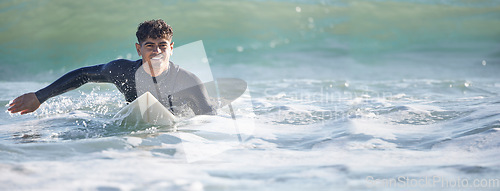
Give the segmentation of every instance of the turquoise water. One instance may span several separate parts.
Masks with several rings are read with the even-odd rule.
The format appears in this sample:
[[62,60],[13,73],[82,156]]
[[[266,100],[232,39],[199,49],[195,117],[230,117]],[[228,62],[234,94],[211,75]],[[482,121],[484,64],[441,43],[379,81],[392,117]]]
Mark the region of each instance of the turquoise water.
[[[155,1],[133,2],[111,1],[4,1],[0,3],[0,104],[5,105],[16,96],[42,88],[68,71],[85,66],[104,63],[117,58],[138,59],[134,46],[136,25],[146,19],[161,18],[173,26],[175,47],[202,40],[214,78],[233,77],[244,79],[249,84],[249,94],[243,98],[252,104],[239,107],[240,131],[251,125],[251,131],[244,131],[242,143],[234,138],[236,133],[224,127],[233,123],[229,115],[195,117],[181,122],[172,127],[145,125],[124,127],[110,122],[115,113],[126,103],[114,86],[107,84],[90,84],[49,100],[35,113],[23,116],[1,112],[0,117],[0,189],[5,190],[68,190],[306,190],[416,190],[466,189],[497,190],[500,186],[499,140],[500,122],[500,3],[496,1],[441,1],[413,0],[375,1]],[[198,153],[204,157],[191,160]]]

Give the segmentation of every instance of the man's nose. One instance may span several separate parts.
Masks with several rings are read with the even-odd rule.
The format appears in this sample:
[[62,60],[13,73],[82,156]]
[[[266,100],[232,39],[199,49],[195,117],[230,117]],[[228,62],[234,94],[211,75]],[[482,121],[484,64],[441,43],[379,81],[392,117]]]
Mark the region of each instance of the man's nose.
[[155,46],[153,50],[153,52],[158,53],[162,53],[161,50],[159,46]]

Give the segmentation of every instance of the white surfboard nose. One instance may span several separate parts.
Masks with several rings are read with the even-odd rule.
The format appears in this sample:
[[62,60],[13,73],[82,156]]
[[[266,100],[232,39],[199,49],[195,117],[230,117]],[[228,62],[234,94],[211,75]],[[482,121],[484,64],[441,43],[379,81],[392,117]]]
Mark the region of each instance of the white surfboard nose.
[[112,118],[117,119],[121,119],[127,123],[131,123],[135,124],[142,121],[143,122],[154,125],[171,125],[179,119],[175,116],[156,99],[150,92],[146,92],[121,110]]

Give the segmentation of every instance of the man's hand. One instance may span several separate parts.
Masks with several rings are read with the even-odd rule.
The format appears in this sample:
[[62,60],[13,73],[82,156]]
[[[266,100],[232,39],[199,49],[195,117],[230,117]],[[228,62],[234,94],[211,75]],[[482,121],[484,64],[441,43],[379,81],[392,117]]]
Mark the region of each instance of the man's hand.
[[9,105],[10,108],[7,110],[12,113],[16,113],[20,112],[21,115],[25,114],[30,113],[38,109],[41,104],[35,94],[35,93],[31,92],[33,93],[27,93],[18,97],[12,101]]

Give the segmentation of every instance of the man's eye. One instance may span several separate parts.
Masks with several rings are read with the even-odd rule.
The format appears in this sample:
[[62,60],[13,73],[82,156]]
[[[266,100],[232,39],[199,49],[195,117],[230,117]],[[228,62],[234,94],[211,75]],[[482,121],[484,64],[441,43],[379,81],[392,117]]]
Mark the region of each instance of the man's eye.
[[158,46],[162,49],[166,49],[167,47],[167,45],[160,45]]
[[152,48],[154,46],[149,44],[144,46],[147,48]]

